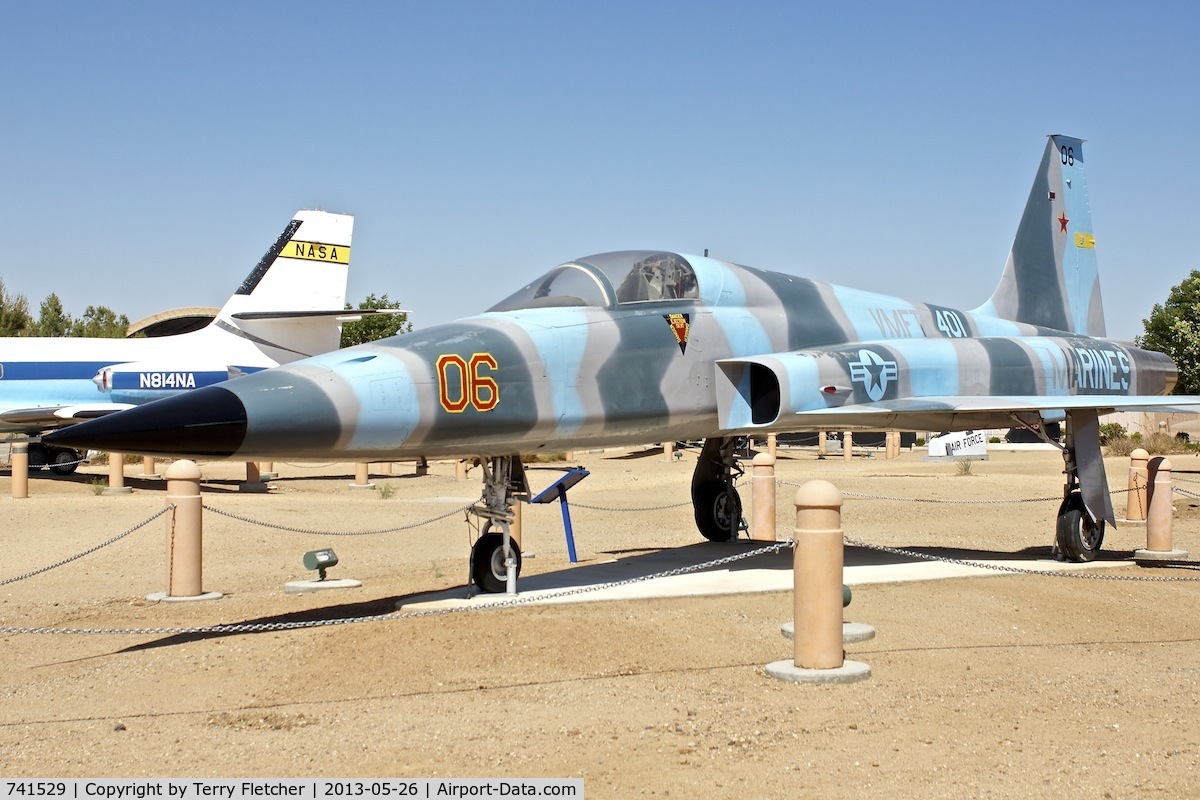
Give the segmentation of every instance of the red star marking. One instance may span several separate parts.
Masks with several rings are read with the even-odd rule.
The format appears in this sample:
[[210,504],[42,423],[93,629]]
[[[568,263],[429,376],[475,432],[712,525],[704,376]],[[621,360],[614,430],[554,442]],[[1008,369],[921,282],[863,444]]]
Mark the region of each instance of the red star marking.
[[1057,219],[1061,227],[1060,232],[1066,232],[1069,219],[1065,217],[1065,212],[1062,212],[1062,215]]

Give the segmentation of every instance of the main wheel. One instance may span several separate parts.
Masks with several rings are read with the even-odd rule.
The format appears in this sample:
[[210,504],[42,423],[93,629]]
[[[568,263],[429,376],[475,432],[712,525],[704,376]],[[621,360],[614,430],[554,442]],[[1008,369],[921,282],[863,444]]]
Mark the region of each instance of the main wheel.
[[81,456],[74,451],[65,449],[54,449],[50,455],[50,470],[55,473],[61,475],[67,475],[75,472],[78,467]]
[[[482,591],[488,593],[504,592],[507,587],[507,575],[502,533],[485,531],[472,547],[471,566],[471,573],[474,583]],[[510,545],[513,555],[515,571],[519,577],[521,566],[521,553],[516,541],[510,539]]]
[[1105,524],[1103,520],[1093,522],[1090,517],[1079,502],[1074,502],[1060,510],[1057,520],[1056,539],[1059,550],[1067,560],[1075,562],[1089,562],[1094,560],[1099,552],[1103,541]]
[[735,536],[737,528],[741,521],[742,507],[739,494],[735,488],[729,487],[722,481],[707,481],[697,486],[693,497],[696,525],[702,536],[711,541],[729,541]]

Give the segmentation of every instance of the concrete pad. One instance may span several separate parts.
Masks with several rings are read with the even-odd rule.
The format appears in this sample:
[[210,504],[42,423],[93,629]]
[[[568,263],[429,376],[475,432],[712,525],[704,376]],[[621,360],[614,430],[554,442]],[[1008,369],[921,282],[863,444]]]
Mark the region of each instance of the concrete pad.
[[163,592],[157,592],[146,595],[146,600],[153,602],[166,602],[170,603],[183,602],[206,601],[219,599],[225,596],[220,592],[209,592],[194,596],[170,596]]
[[1134,552],[1134,560],[1137,562],[1159,562],[1183,560],[1189,557],[1189,551],[1175,549],[1167,551],[1155,551],[1143,549],[1139,549]]
[[327,579],[325,580],[303,580],[289,581],[285,583],[285,593],[305,593],[337,589],[358,588],[362,586],[362,582],[355,579]]
[[765,668],[767,674],[778,679],[791,682],[817,684],[845,684],[863,681],[871,676],[871,667],[865,663],[844,659],[842,667],[827,669],[809,669],[797,667],[791,658],[769,663]]
[[[662,551],[647,551],[608,561],[585,562],[558,571],[519,577],[518,592],[531,603],[563,603],[788,591],[793,590],[793,557],[789,548],[694,573],[642,580],[651,576],[770,546],[741,540],[735,543],[706,542]],[[1007,572],[944,562],[923,560],[855,547],[846,547],[843,583],[853,586],[859,585],[1013,574]],[[1060,562],[1047,557],[922,547],[913,550],[1000,566],[1014,567],[1041,572],[1060,572],[1134,566],[1129,560],[1101,560],[1085,563]],[[504,594],[478,594],[468,599],[468,586],[414,596],[397,604],[400,611],[484,605],[512,599]],[[598,588],[569,596],[556,596],[566,589]],[[637,581],[617,586],[605,585],[633,579]]]
[[[876,634],[875,628],[869,624],[843,621],[843,644],[852,644],[870,640],[874,638]],[[781,633],[786,639],[794,640],[794,620],[781,624]]]

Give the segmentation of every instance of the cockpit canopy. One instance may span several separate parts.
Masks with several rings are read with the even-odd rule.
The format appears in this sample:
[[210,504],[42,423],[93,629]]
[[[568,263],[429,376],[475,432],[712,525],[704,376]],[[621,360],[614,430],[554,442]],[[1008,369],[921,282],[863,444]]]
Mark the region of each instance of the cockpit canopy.
[[591,307],[610,308],[617,305],[695,299],[700,297],[695,272],[687,260],[678,254],[659,251],[622,251],[588,256],[556,267],[491,308],[493,312],[552,307]]

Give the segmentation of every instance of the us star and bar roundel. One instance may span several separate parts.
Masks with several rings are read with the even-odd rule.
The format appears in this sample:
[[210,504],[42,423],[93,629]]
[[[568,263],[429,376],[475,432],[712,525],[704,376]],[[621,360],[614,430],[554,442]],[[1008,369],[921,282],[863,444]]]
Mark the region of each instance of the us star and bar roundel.
[[685,313],[671,313],[664,316],[680,348],[681,354],[685,354],[690,330],[690,315]]

